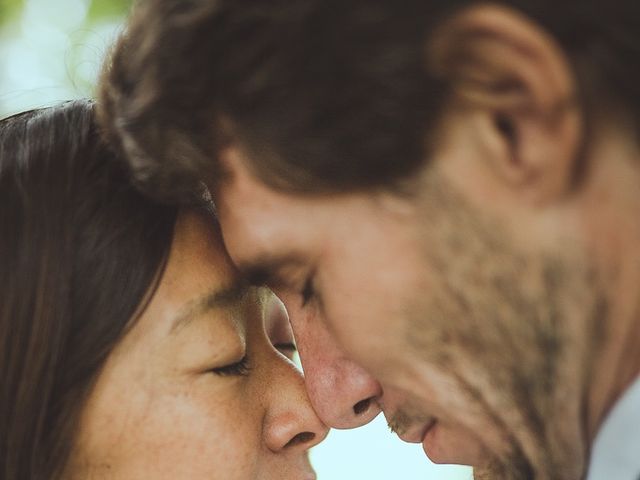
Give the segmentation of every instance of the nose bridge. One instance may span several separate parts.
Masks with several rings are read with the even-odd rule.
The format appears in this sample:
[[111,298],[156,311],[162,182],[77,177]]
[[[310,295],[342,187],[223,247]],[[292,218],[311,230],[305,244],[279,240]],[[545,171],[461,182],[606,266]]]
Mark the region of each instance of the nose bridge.
[[273,359],[269,361],[269,374],[266,379],[266,387],[267,409],[264,428],[266,445],[271,451],[278,452],[285,450],[306,450],[322,441],[328,433],[328,428],[320,419],[315,412],[308,397],[301,372],[290,362],[274,350],[266,354],[273,355]]
[[317,317],[307,314],[307,318],[302,318],[299,312],[290,312],[290,317],[305,375],[305,381],[310,399],[321,420],[331,427],[341,429],[355,428],[371,421],[381,411],[376,401],[382,393],[381,385],[363,368],[348,358],[324,324]]

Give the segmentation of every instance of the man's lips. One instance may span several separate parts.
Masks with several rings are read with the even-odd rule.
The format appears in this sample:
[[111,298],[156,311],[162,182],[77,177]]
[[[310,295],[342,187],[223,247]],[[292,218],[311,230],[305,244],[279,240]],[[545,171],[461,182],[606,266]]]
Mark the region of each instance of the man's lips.
[[397,433],[398,437],[407,443],[422,444],[423,450],[426,455],[433,463],[442,464],[480,465],[486,457],[485,453],[475,441],[471,438],[458,435],[453,442],[451,437],[442,436],[441,426],[436,418],[432,418],[428,422],[412,425]]
[[413,426],[407,429],[403,433],[398,433],[398,437],[404,441],[408,443],[414,443],[418,444],[423,443],[425,437],[430,430],[434,427],[436,423],[436,419],[431,419],[430,421],[424,424]]

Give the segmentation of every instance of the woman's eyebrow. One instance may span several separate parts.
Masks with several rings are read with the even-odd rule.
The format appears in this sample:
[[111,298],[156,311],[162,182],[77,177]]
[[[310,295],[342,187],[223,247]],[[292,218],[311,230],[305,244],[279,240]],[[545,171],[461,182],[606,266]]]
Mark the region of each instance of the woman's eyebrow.
[[193,320],[212,310],[219,309],[228,309],[238,305],[247,294],[250,288],[246,281],[239,281],[229,286],[213,290],[193,300],[189,301],[173,319],[169,333],[174,334],[179,330],[183,328]]

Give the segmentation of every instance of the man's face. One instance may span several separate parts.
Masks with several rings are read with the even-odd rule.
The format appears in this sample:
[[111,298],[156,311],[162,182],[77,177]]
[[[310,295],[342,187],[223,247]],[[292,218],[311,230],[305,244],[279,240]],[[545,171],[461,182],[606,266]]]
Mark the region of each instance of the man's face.
[[[575,245],[571,256],[553,248],[533,249],[518,245],[512,232],[521,226],[478,211],[442,169],[434,166],[421,182],[420,192],[408,195],[372,192],[310,197],[275,191],[254,178],[246,167],[248,159],[240,148],[228,148],[222,155],[232,174],[215,194],[227,250],[240,268],[266,282],[285,300],[296,336],[312,403],[325,422],[334,425],[331,407],[343,408],[341,394],[352,391],[353,379],[337,371],[340,363],[365,368],[367,373],[354,377],[366,382],[393,429],[405,440],[422,444],[428,456],[437,463],[473,464],[478,478],[580,478],[586,449],[582,432],[580,395],[587,367],[576,365],[575,357],[587,349],[576,332],[574,318],[592,318],[600,297]],[[341,388],[322,388],[327,383]]]

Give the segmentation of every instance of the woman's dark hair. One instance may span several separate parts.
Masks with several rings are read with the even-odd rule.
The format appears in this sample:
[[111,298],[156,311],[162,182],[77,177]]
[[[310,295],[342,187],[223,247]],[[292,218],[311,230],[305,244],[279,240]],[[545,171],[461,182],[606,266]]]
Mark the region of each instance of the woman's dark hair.
[[6,480],[57,479],[61,474],[69,455],[80,410],[108,354],[146,304],[164,267],[172,240],[177,208],[148,200],[133,187],[126,164],[113,154],[100,139],[94,119],[94,105],[89,101],[74,101],[55,107],[29,111],[0,121],[0,375],[2,386],[0,393],[0,478]]
[[[226,141],[215,127],[219,117],[229,121],[238,140],[251,154],[251,167],[261,180],[273,187],[303,191],[336,191],[388,186],[411,175],[428,157],[424,139],[439,119],[451,82],[428,70],[426,47],[437,28],[455,12],[482,0],[206,0],[139,0],[129,26],[104,70],[100,98],[101,120],[113,140],[128,152],[137,177],[151,190],[167,196],[189,185],[189,178],[221,177],[215,150]],[[496,0],[531,17],[559,43],[575,72],[582,102],[605,103],[597,108],[625,109],[638,126],[640,122],[640,3],[636,0]]]

